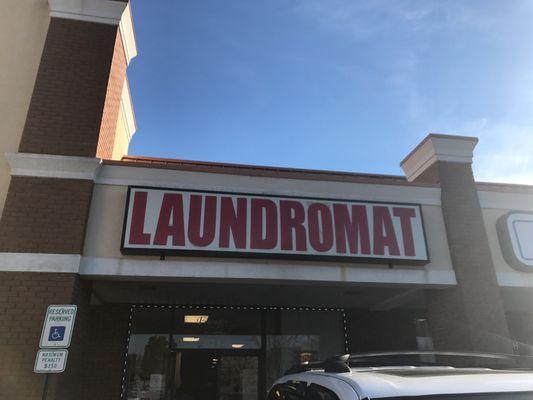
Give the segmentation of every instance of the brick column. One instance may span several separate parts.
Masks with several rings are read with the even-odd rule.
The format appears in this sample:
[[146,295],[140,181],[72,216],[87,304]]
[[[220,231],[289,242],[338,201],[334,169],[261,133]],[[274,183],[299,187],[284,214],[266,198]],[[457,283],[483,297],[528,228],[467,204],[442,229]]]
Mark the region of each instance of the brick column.
[[[19,148],[19,152],[91,157],[97,156],[98,141],[111,142],[115,132],[104,117],[104,106],[107,100],[107,114],[113,114],[115,127],[119,104],[116,100],[115,92],[121,93],[125,72],[125,61],[117,26],[91,22],[57,18],[51,18],[50,24],[24,129]],[[108,144],[100,152],[106,157]],[[110,97],[106,99],[110,79],[112,84],[109,88]],[[115,69],[111,75],[112,65]],[[109,110],[112,105],[115,109]]]
[[[127,63],[135,53],[131,20],[124,21],[123,13],[129,18],[128,1],[86,0],[73,1],[49,0],[51,19],[19,148],[19,153],[8,154],[12,176],[0,222],[0,398],[28,400],[41,399],[44,376],[32,372],[46,307],[51,304],[78,304],[78,310],[66,372],[50,378],[49,400],[60,400],[90,398],[116,398],[120,391],[120,365],[123,361],[123,346],[127,331],[127,310],[114,311],[90,304],[92,285],[78,275],[98,158],[110,158],[112,154]],[[110,338],[101,336],[100,328],[115,328]],[[130,39],[126,40],[123,25],[129,25]],[[94,343],[101,343],[107,352],[97,351]]]
[[455,349],[512,353],[512,348],[499,287],[486,233],[476,187],[471,167],[473,150],[477,142],[477,138],[431,134],[403,160],[401,165],[410,181],[417,181],[438,183],[441,188],[442,209],[451,257],[458,285],[449,289],[428,291],[428,311],[430,325],[436,347],[443,350]]

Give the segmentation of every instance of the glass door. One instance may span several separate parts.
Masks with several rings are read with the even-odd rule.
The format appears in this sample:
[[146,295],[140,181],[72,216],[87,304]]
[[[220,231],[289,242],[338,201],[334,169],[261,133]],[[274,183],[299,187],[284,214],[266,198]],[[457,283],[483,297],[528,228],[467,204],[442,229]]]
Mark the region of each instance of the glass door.
[[174,400],[258,400],[259,396],[260,357],[262,348],[261,313],[257,311],[224,309],[212,310],[183,310],[179,309],[175,311],[171,344],[173,358],[170,373],[172,381],[167,389],[168,398]]
[[259,400],[258,380],[259,372],[259,359],[258,355],[242,353],[238,354],[214,351],[194,350],[174,351],[173,370],[170,375],[174,378],[167,390],[167,398],[174,400]]

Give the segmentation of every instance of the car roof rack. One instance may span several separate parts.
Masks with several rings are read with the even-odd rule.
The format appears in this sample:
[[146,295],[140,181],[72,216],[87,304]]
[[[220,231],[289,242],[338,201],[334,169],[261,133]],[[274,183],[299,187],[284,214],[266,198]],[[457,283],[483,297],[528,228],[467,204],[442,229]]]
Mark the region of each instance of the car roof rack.
[[525,355],[498,353],[461,351],[431,351],[409,351],[387,352],[364,353],[354,354],[350,355],[348,363],[351,367],[371,367],[394,366],[403,366],[407,365],[416,366],[435,366],[487,368],[504,370],[509,369],[525,369],[529,370],[533,369],[533,357]]
[[[323,361],[316,361],[306,362],[295,365],[286,371],[285,375],[315,370],[324,370],[324,372],[337,373],[351,372],[351,367],[400,366],[391,359],[406,358],[417,356],[430,356],[465,359],[463,358],[493,361],[498,363],[505,362],[514,362],[513,369],[525,367],[529,369],[533,366],[532,357],[510,354],[475,352],[440,351],[400,351],[396,352],[379,352],[348,354],[334,356]],[[428,361],[419,360],[416,364],[419,366],[435,366],[444,364]],[[495,364],[500,368],[502,368],[502,364]],[[414,365],[410,361],[409,365]],[[530,365],[526,365],[528,361]],[[407,365],[403,363],[400,365]]]
[[[423,356],[451,357],[458,358],[485,359],[492,360],[503,360],[507,361],[516,360],[519,356],[515,354],[487,353],[468,351],[448,351],[426,350],[410,350],[408,351],[390,351],[367,353],[350,354],[348,358],[348,363],[353,364],[369,362],[367,360],[375,360],[381,358],[388,358],[389,360],[392,358],[406,358],[416,356],[420,357]],[[432,362],[424,362],[428,364]]]
[[437,356],[456,357],[479,358],[491,359],[510,360],[520,357],[519,355],[511,354],[477,352],[461,351],[463,352],[455,351],[434,351],[430,350],[426,351],[420,351],[408,351],[386,352],[380,352],[358,353],[349,355],[349,360],[350,362],[367,359],[376,358],[391,357],[414,356]]

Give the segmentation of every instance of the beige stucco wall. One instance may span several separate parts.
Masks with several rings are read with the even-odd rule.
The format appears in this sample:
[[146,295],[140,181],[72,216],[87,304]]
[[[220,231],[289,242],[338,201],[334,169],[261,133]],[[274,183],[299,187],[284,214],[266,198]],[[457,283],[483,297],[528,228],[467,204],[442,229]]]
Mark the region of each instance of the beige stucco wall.
[[499,272],[514,272],[515,270],[510,267],[503,257],[501,250],[497,233],[496,225],[499,218],[509,212],[511,210],[501,209],[482,209],[483,216],[492,256],[496,271]]
[[126,200],[127,186],[101,185],[95,185],[93,193],[85,243],[84,255],[96,257],[123,257],[120,252],[120,244],[123,224],[124,210]]
[[480,198],[485,226],[489,242],[491,253],[500,284],[503,286],[514,286],[533,287],[533,273],[519,271],[511,267],[506,261],[503,256],[500,245],[497,230],[497,222],[499,218],[513,211],[518,211],[533,212],[533,194],[519,193],[481,192]]
[[129,143],[136,130],[136,124],[132,100],[131,98],[128,79],[126,75],[122,90],[120,106],[116,130],[113,150],[112,159],[116,160],[120,160],[123,156],[128,154]]
[[17,151],[22,133],[46,36],[49,24],[48,5],[48,0],[0,0],[0,7],[0,168],[0,213],[3,208],[10,180],[9,169],[4,153]]
[[121,107],[119,113],[116,130],[113,150],[112,159],[117,160],[121,160],[122,156],[127,155],[128,151],[129,143],[129,135],[127,129],[124,113]]
[[[158,260],[158,257],[133,256],[125,256],[121,254],[120,249],[127,189],[127,185],[96,184],[94,189],[85,243],[84,256],[89,257],[140,260],[147,259]],[[395,266],[395,270],[420,269],[431,272],[444,272],[453,271],[449,252],[441,207],[437,205],[423,205],[422,209],[429,251],[431,262],[424,267],[416,266]],[[292,187],[300,185],[307,188],[316,185],[323,193],[315,193],[327,197],[341,197],[345,191],[358,192],[358,184],[336,183],[331,183],[332,187],[337,188],[336,192],[331,193],[331,188],[323,187],[324,182],[292,181]],[[172,171],[176,182],[183,182],[185,175],[196,175],[198,184],[205,179],[221,181],[228,183],[228,190],[235,191],[235,186],[231,184],[233,176],[216,174],[208,174]],[[261,179],[241,176],[235,179],[242,179],[246,181],[240,190],[245,192],[253,186],[262,186]],[[365,267],[378,268],[389,268],[384,264],[355,264],[343,263],[349,268]],[[144,168],[129,168],[125,173],[142,178]],[[287,184],[289,180],[280,179],[272,184],[280,187]],[[231,259],[231,263],[250,262],[249,260]],[[398,188],[390,185],[390,190],[392,197]],[[166,186],[153,181],[149,186]],[[151,170],[158,171],[160,176],[169,171],[159,170]],[[294,190],[293,195],[306,195]],[[265,188],[266,193],[276,193]],[[178,259],[174,257],[167,257],[167,260]],[[136,181],[129,184],[138,184]],[[372,197],[368,200],[377,200]],[[332,266],[340,263],[331,263]]]

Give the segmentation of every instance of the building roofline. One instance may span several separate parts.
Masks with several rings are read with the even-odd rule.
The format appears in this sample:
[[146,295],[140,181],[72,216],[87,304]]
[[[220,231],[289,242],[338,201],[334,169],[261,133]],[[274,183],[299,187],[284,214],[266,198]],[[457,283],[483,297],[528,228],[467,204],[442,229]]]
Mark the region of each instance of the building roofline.
[[477,185],[478,190],[492,191],[505,192],[514,192],[529,193],[533,194],[533,185],[523,184],[508,183],[494,182],[476,182],[476,187]]
[[120,161],[112,160],[104,160],[103,163],[107,165],[112,165],[180,170],[200,172],[255,176],[278,178],[347,182],[409,186],[438,187],[437,185],[424,183],[409,183],[404,176],[398,175],[373,174],[369,173],[357,173],[341,171],[320,170],[296,168],[240,164],[163,158],[136,156],[123,156]]
[[[144,168],[153,168],[199,172],[279,178],[345,182],[408,186],[419,187],[441,187],[437,183],[408,182],[405,176],[395,175],[364,173],[358,173],[342,171],[320,170],[299,168],[267,166],[192,160],[126,155],[120,160],[103,160],[103,165],[111,165]],[[492,182],[476,182],[476,187],[480,190],[502,192],[510,192],[533,193],[533,185]]]

